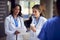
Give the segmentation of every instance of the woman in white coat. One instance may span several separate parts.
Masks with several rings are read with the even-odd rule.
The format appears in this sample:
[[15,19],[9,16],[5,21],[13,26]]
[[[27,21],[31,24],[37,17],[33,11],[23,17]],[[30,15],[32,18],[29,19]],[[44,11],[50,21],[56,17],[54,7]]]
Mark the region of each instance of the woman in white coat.
[[44,23],[48,20],[47,19],[43,17],[41,8],[39,4],[37,4],[32,7],[33,14],[32,18],[32,22],[30,26],[31,29],[30,34],[30,39],[28,40],[39,40],[37,36],[38,36]]
[[[5,22],[5,30],[6,36],[7,34],[6,40],[23,40],[22,36],[20,31],[22,30],[26,31],[26,27],[24,25],[23,18],[21,16],[21,6],[17,4],[15,4],[12,8],[10,15],[6,17]],[[16,35],[17,35],[17,36],[16,37]]]

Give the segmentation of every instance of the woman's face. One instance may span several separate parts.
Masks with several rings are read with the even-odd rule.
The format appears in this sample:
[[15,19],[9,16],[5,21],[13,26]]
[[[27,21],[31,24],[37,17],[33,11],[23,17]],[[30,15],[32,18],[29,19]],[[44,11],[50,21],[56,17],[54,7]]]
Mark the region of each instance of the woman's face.
[[38,11],[40,10],[33,8],[32,12],[33,10],[33,14],[35,17],[39,17],[41,12]]
[[16,15],[18,15],[19,11],[20,13],[20,8],[21,7],[17,6],[13,9],[13,13]]

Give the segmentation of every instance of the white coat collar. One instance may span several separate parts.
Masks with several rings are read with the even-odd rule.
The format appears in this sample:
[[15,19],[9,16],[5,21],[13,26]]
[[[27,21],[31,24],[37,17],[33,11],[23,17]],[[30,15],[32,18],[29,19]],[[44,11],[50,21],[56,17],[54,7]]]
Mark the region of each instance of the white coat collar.
[[[11,14],[10,16],[10,20],[14,26],[16,28],[13,16]],[[17,17],[18,25],[19,28],[20,26],[20,19],[21,18]]]

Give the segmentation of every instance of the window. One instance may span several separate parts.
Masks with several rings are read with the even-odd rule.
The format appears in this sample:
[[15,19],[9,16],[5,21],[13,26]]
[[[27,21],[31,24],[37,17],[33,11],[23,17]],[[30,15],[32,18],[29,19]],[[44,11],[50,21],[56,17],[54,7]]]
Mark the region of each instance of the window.
[[22,11],[23,15],[27,15],[32,14],[32,9],[33,5],[38,4],[40,4],[40,0],[32,1],[34,0],[28,1],[24,0],[22,1],[23,0],[19,1],[19,3],[22,7]]

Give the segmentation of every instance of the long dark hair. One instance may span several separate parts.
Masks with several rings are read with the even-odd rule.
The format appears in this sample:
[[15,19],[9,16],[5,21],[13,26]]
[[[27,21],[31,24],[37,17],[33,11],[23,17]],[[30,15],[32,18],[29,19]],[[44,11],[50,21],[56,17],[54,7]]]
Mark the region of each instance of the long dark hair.
[[[41,8],[39,7],[42,5],[39,4],[37,4],[33,6],[32,9],[34,8],[37,9],[40,13]],[[41,11],[40,16],[44,16],[42,12]]]
[[12,10],[17,6],[19,6],[20,7],[20,11],[18,15],[19,16],[23,17],[22,16],[22,12],[21,14],[22,9],[21,6],[18,4],[14,4],[11,8],[10,16],[11,14],[13,17],[13,11]]

